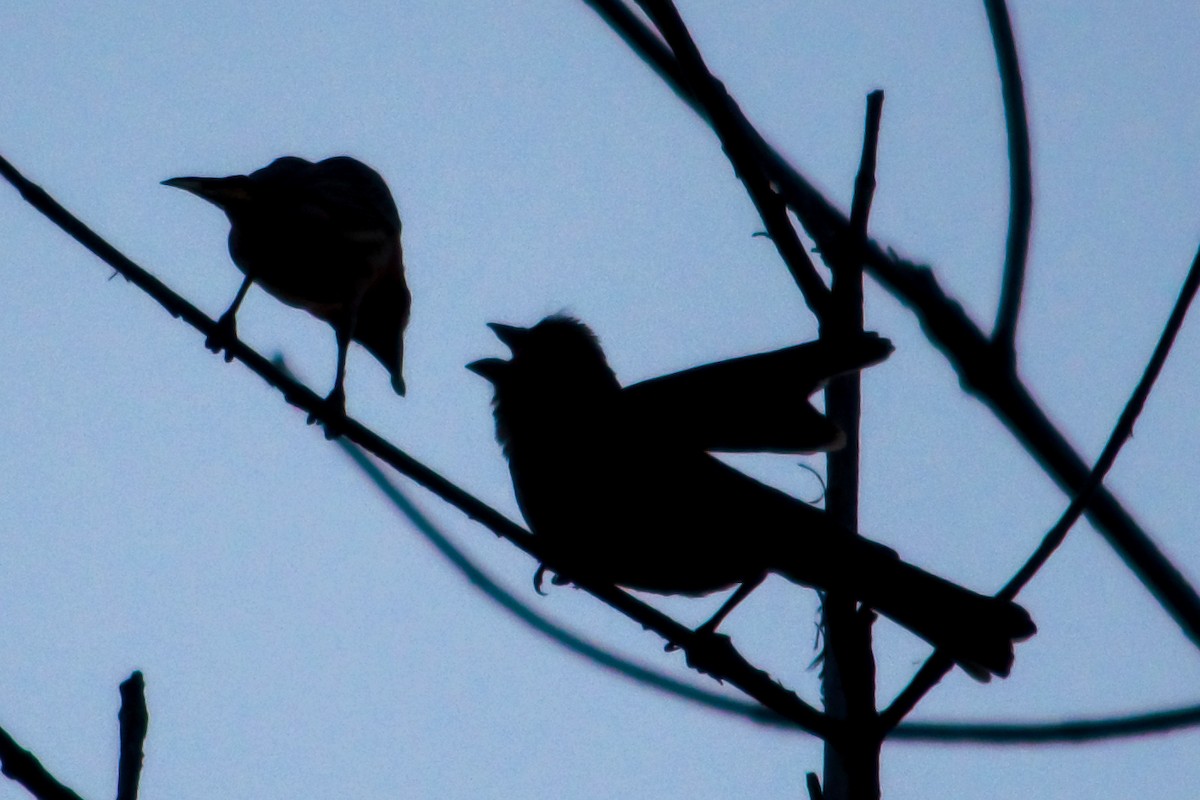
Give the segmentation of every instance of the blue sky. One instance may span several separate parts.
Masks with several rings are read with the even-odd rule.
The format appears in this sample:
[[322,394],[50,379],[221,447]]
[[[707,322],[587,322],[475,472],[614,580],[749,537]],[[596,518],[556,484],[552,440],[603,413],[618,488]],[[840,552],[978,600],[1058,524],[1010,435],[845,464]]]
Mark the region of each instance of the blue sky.
[[[543,640],[479,595],[386,504],[338,450],[250,373],[205,352],[200,335],[178,323],[0,187],[0,366],[0,536],[0,723],[84,797],[104,796],[115,784],[117,684],[134,668],[145,671],[152,718],[142,796],[679,797],[798,796],[821,755],[817,741],[725,718],[612,676]],[[400,207],[413,305],[403,400],[365,351],[350,353],[349,411],[507,514],[519,518],[492,428],[487,385],[462,365],[503,351],[484,322],[526,324],[563,309],[593,325],[624,381],[812,338],[815,328],[713,137],[581,2],[460,2],[334,5],[114,3],[0,7],[0,152],[116,245],[214,316],[226,307],[241,279],[225,251],[226,222],[217,210],[157,182],[176,175],[244,173],[280,155],[356,155],[386,176]],[[1196,198],[1200,192],[1199,12],[1193,3],[1013,3],[1030,111],[1035,167],[1035,220],[1020,343],[1022,376],[1080,451],[1094,458],[1141,371],[1197,247]],[[982,5],[935,0],[917,5],[771,2],[679,4],[709,62],[767,137],[845,208],[858,162],[865,94],[886,90],[872,235],[938,274],[981,325],[993,319],[1006,229],[1007,169],[998,83]],[[897,342],[897,354],[865,377],[863,531],[926,567],[985,592],[1000,587],[1062,510],[1065,500],[987,411],[961,393],[955,377],[896,301],[871,288],[867,324]],[[1023,596],[1042,633],[1019,649],[1013,677],[985,687],[953,674],[919,707],[917,718],[1042,719],[1126,712],[1200,701],[1200,656],[1095,533],[1082,524]],[[884,796],[986,798],[1027,796],[1192,798],[1200,781],[1196,732],[1100,746],[996,749],[895,744],[884,749]],[[1192,321],[1108,483],[1191,579],[1200,580],[1197,399],[1200,337]],[[657,639],[576,590],[533,596],[531,561],[416,488],[412,497],[505,583],[547,614],[624,653],[703,686]],[[774,578],[728,620],[727,630],[746,654],[815,703],[814,595]],[[278,351],[321,393],[332,381],[335,348],[329,327],[252,290],[238,319],[242,338],[268,355]],[[927,650],[893,625],[879,623],[880,698],[892,697]],[[804,497],[819,491],[794,459],[756,458],[738,464]],[[702,621],[717,598],[661,603],[685,620]],[[0,799],[25,795],[16,785],[0,784]]]

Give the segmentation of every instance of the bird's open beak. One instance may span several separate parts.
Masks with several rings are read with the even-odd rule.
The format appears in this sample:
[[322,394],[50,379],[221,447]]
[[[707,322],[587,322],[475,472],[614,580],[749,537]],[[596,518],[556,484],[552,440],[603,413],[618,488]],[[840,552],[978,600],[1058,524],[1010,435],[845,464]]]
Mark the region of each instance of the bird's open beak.
[[475,361],[466,365],[467,369],[483,377],[494,384],[501,379],[510,365],[510,362],[502,359],[494,358],[488,358]]
[[249,199],[249,190],[242,175],[226,178],[196,177],[178,177],[165,180],[160,183],[164,185],[185,190],[219,206],[224,207],[232,203]]
[[502,342],[512,350],[520,346],[526,339],[529,333],[529,329],[495,322],[491,322],[487,324]]

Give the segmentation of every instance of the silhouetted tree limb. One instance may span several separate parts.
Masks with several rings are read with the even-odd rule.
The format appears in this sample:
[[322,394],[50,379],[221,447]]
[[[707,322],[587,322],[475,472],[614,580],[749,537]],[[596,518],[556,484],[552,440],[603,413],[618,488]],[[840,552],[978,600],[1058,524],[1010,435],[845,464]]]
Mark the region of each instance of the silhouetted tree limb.
[[[958,302],[947,295],[930,268],[905,261],[889,249],[869,239],[864,256],[867,271],[915,315],[932,344],[946,357],[967,393],[976,397],[1003,423],[1063,492],[1073,497],[1081,491],[1091,470],[1040,408],[1010,362],[998,355],[990,340],[969,317]],[[1088,508],[1088,518],[1191,641],[1200,648],[1200,596],[1115,498],[1101,486]],[[820,250],[835,248],[846,236],[850,221],[747,123],[744,132],[754,143],[769,175]],[[658,37],[619,0],[585,0],[702,120],[709,120],[681,77],[679,65]]]
[[712,75],[671,0],[637,0],[645,13],[654,21],[666,42],[674,51],[684,77],[705,113],[736,173],[743,183],[772,240],[808,305],[822,326],[830,322],[830,292],[817,272],[791,222],[782,198],[771,185],[751,140],[743,134],[749,125],[743,113],[720,81]]
[[1031,148],[1027,112],[1016,44],[1010,17],[1004,0],[984,0],[995,51],[1003,98],[1008,142],[1010,197],[1009,223],[1001,293],[992,340],[1007,361],[1015,367],[1016,356],[1015,339],[1027,260],[1033,208]]
[[116,800],[136,800],[144,756],[143,746],[147,734],[149,718],[144,694],[145,688],[144,678],[140,671],[136,671],[120,685],[121,707],[118,715],[120,739],[120,752],[118,770],[118,784]]
[[74,791],[62,784],[49,773],[32,753],[20,747],[6,731],[0,728],[0,773],[21,785],[39,800],[83,800]]
[[[1200,284],[1200,250],[1198,250],[1177,300],[1149,362],[1083,488],[1045,537],[1039,547],[1008,584],[997,595],[1007,599],[1013,599],[1061,544],[1070,529],[1080,517],[1098,491],[1125,442],[1131,437],[1134,425],[1159,375]],[[913,680],[882,715],[881,722],[885,730],[894,727],[953,666],[952,662],[940,653],[934,653]]]
[[[284,374],[267,359],[237,339],[224,349],[283,395],[286,400],[377,457],[553,570],[557,562],[552,550],[514,522],[404,452],[349,416],[329,420],[323,398]],[[839,728],[824,715],[745,660],[726,638],[697,635],[690,629],[612,585],[578,582],[579,587],[684,650],[690,666],[721,681],[726,681],[770,709],[823,738],[839,734]],[[25,200],[128,280],[142,289],[173,315],[207,336],[216,329],[217,323],[114,248],[13,167],[7,160],[0,156],[0,174],[17,188]]]
[[1200,725],[1200,704],[1167,710],[1148,712],[1133,715],[1085,720],[1072,720],[1055,723],[975,723],[965,724],[930,722],[905,722],[891,732],[888,740],[1000,745],[1071,744],[1092,743],[1152,734],[1162,734]]
[[[822,621],[825,638],[822,667],[822,694],[827,712],[836,719],[844,719],[850,733],[840,747],[825,746],[823,795],[832,798],[875,798],[881,794],[879,761],[882,738],[878,734],[875,691],[876,667],[872,646],[872,624],[876,616],[848,593],[830,592],[822,596]],[[822,329],[822,335],[853,337],[862,335],[865,316],[861,257],[873,197],[883,93],[877,90],[868,96],[862,152],[854,189],[849,240],[822,255],[832,271],[833,320]],[[861,372],[854,371],[832,378],[825,390],[825,406],[829,417],[845,435],[844,447],[827,454],[828,512],[844,531],[859,530],[861,399]]]

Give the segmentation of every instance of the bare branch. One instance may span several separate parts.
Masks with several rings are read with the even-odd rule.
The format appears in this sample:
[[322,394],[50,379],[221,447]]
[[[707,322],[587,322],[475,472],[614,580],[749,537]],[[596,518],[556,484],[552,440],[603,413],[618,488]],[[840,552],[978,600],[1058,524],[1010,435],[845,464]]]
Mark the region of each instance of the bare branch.
[[[1134,425],[1158,377],[1200,285],[1200,250],[1198,250],[1173,309],[1143,375],[1127,403],[1104,448],[1083,487],[1028,561],[997,595],[1012,600],[1059,547],[1070,529],[1081,516],[1098,491],[1122,447],[1132,434]],[[883,714],[881,720],[886,729],[893,728],[954,665],[941,654],[935,653],[925,664],[914,679]]]
[[1016,364],[1015,337],[1023,288],[1032,218],[1032,171],[1030,138],[1026,106],[1015,39],[1010,18],[1004,0],[984,0],[995,49],[1004,105],[1008,143],[1010,183],[1010,213],[1002,287],[993,340],[1011,366]]
[[[822,618],[826,640],[822,675],[825,706],[831,717],[846,720],[849,735],[840,747],[825,747],[824,794],[830,798],[879,796],[879,755],[881,740],[877,735],[877,715],[875,693],[875,662],[871,640],[871,627],[876,615],[860,607],[852,595],[830,591],[822,597]],[[850,240],[841,247],[823,254],[831,265],[833,304],[836,312],[833,326],[822,335],[861,336],[864,322],[862,252],[867,236],[868,220],[875,187],[875,173],[883,93],[877,90],[868,96],[863,148],[855,185]],[[845,435],[845,446],[828,454],[828,512],[844,531],[858,531],[860,471],[861,373],[854,371],[833,378],[825,389],[825,404],[829,416]]]
[[116,800],[136,800],[144,756],[143,748],[148,729],[149,717],[144,694],[145,685],[142,673],[135,670],[129,678],[120,685],[121,707],[119,712],[120,750]]
[[39,800],[83,800],[74,791],[62,784],[49,773],[32,753],[20,747],[5,730],[0,729],[0,773],[21,785]]
[[889,735],[890,740],[976,744],[1028,745],[1037,744],[1090,743],[1170,732],[1200,725],[1200,704],[1187,707],[1116,717],[1087,720],[1074,720],[1055,723],[962,723],[910,722],[902,724]]
[[743,134],[750,126],[741,110],[722,84],[712,75],[671,0],[638,0],[639,4],[658,27],[664,39],[675,53],[682,74],[708,119],[736,173],[743,183],[773,242],[810,308],[823,327],[830,319],[830,293],[815,268],[793,226],[781,197],[771,185],[751,141]]
[[[559,561],[549,546],[489,506],[407,454],[349,416],[328,419],[324,399],[281,372],[268,359],[236,339],[224,349],[283,395],[287,401],[386,463],[552,569]],[[726,639],[700,635],[614,586],[580,582],[579,587],[684,650],[692,667],[736,687],[770,709],[823,738],[836,734],[836,728],[825,716],[746,661]],[[118,272],[147,293],[171,313],[206,335],[218,324],[103,240],[41,189],[22,176],[8,161],[0,157],[0,172],[37,209]]]

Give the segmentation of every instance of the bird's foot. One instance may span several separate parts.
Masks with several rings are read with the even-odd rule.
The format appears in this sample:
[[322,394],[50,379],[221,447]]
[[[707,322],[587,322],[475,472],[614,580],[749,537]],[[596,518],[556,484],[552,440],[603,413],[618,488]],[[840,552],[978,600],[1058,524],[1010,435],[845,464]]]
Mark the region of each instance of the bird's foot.
[[[685,656],[686,663],[691,668],[715,678],[720,682],[730,673],[730,665],[738,661],[731,639],[728,635],[707,631],[701,628],[694,633],[687,645]],[[667,650],[679,649],[678,645],[668,645]]]
[[[707,639],[717,637],[716,630],[721,620],[714,617],[693,631],[693,641],[703,641]],[[668,642],[664,647],[664,652],[674,652],[681,649],[681,644],[673,642]],[[730,637],[723,635],[718,635],[722,638],[728,639]]]
[[216,327],[206,338],[205,347],[213,353],[220,353],[223,349],[225,353],[224,359],[228,363],[233,360],[233,355],[229,348],[237,342],[236,319],[235,315],[226,313],[217,320]]
[[339,385],[321,403],[318,408],[309,413],[306,424],[312,425],[320,421],[325,429],[325,436],[328,441],[337,438],[343,435],[346,416],[344,392]]

